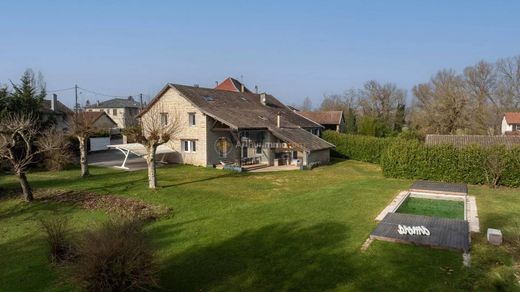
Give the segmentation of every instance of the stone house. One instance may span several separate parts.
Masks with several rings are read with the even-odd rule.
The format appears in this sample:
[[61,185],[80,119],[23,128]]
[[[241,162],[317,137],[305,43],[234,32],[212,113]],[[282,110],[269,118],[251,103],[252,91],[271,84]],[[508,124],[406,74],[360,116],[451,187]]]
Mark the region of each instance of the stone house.
[[95,104],[91,104],[87,101],[85,108],[85,112],[97,112],[104,111],[111,119],[117,123],[117,127],[123,129],[136,124],[136,117],[138,114],[141,107],[141,103],[134,100],[135,99],[131,96],[127,98],[116,98],[101,102],[96,102]]
[[166,123],[175,115],[182,128],[168,145],[175,153],[168,158],[170,162],[207,166],[213,166],[227,164],[242,165],[262,165],[271,166],[288,165],[307,166],[328,163],[330,159],[330,149],[335,146],[313,134],[318,132],[324,127],[295,113],[273,96],[265,93],[259,94],[243,91],[213,89],[171,84],[167,84],[138,116],[139,117],[149,114],[150,108],[155,107],[154,113],[161,111],[161,122]]

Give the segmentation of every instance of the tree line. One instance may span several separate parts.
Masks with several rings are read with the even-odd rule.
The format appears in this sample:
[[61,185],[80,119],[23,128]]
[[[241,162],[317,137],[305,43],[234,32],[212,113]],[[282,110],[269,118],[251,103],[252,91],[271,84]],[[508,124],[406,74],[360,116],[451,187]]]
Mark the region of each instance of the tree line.
[[[474,65],[466,67],[462,73],[447,69],[440,70],[426,82],[415,85],[412,89],[413,99],[407,103],[407,91],[391,83],[383,83],[373,80],[366,82],[361,89],[350,89],[341,94],[326,94],[317,110],[324,111],[340,110],[344,112],[345,118],[345,128],[347,133],[381,137],[394,136],[403,131],[421,134],[465,134],[496,135],[500,134],[500,125],[504,112],[520,110],[520,56],[501,59],[493,63],[481,61]],[[306,97],[301,106],[302,110],[312,110],[312,101]]]

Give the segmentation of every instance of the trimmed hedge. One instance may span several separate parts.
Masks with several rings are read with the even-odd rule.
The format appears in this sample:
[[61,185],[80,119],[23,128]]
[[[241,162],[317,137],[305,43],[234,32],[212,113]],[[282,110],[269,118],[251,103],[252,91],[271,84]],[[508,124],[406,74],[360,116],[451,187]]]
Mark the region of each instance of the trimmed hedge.
[[452,182],[463,182],[471,184],[487,184],[494,185],[493,179],[498,178],[496,184],[513,187],[520,187],[520,147],[507,149],[502,145],[497,145],[490,148],[484,148],[478,145],[472,145],[462,148],[457,148],[451,145],[442,145],[428,146],[417,141],[410,141],[396,140],[385,149],[381,161],[383,174],[388,177],[430,180]]
[[325,131],[322,138],[337,146],[336,147],[336,151],[342,155],[349,159],[362,161],[379,164],[380,163],[381,155],[392,141],[396,140],[396,138],[380,138],[368,136],[345,134],[338,133],[334,131]]
[[520,187],[520,147],[506,149],[502,144],[489,148],[484,148],[479,145],[472,145],[462,148],[457,148],[451,145],[442,145],[428,146],[417,140],[410,140],[398,138],[380,138],[365,136],[342,134],[327,130],[323,135],[324,139],[336,145],[336,151],[349,159],[381,164],[383,174],[387,177],[430,180],[450,182],[463,182],[471,184],[495,184],[513,187]]

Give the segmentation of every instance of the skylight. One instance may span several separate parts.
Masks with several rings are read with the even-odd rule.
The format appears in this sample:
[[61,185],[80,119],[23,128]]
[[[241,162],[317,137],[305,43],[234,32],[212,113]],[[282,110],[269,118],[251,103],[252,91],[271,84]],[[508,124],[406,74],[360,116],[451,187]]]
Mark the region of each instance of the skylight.
[[204,100],[207,101],[212,101],[215,99],[211,96],[203,96]]

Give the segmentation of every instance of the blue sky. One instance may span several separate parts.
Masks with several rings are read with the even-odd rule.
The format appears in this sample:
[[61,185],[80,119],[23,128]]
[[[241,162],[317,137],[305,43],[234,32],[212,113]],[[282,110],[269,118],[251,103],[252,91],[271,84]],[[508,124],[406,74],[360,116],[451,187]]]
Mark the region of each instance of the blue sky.
[[[362,86],[369,79],[395,83],[409,92],[413,85],[427,80],[439,69],[448,68],[459,70],[482,59],[490,61],[520,54],[520,1],[415,1],[113,1],[0,1],[0,83],[7,83],[9,79],[17,80],[27,67],[43,73],[49,90],[71,87],[75,84],[91,90],[114,95],[129,95],[141,92],[152,96],[168,82],[209,87],[228,76],[241,77],[251,89],[255,85],[289,103],[299,104],[307,95],[318,105],[324,93],[340,93],[349,88]],[[71,106],[74,92],[60,92],[60,98]],[[82,92],[79,99],[102,100],[106,98]]]

